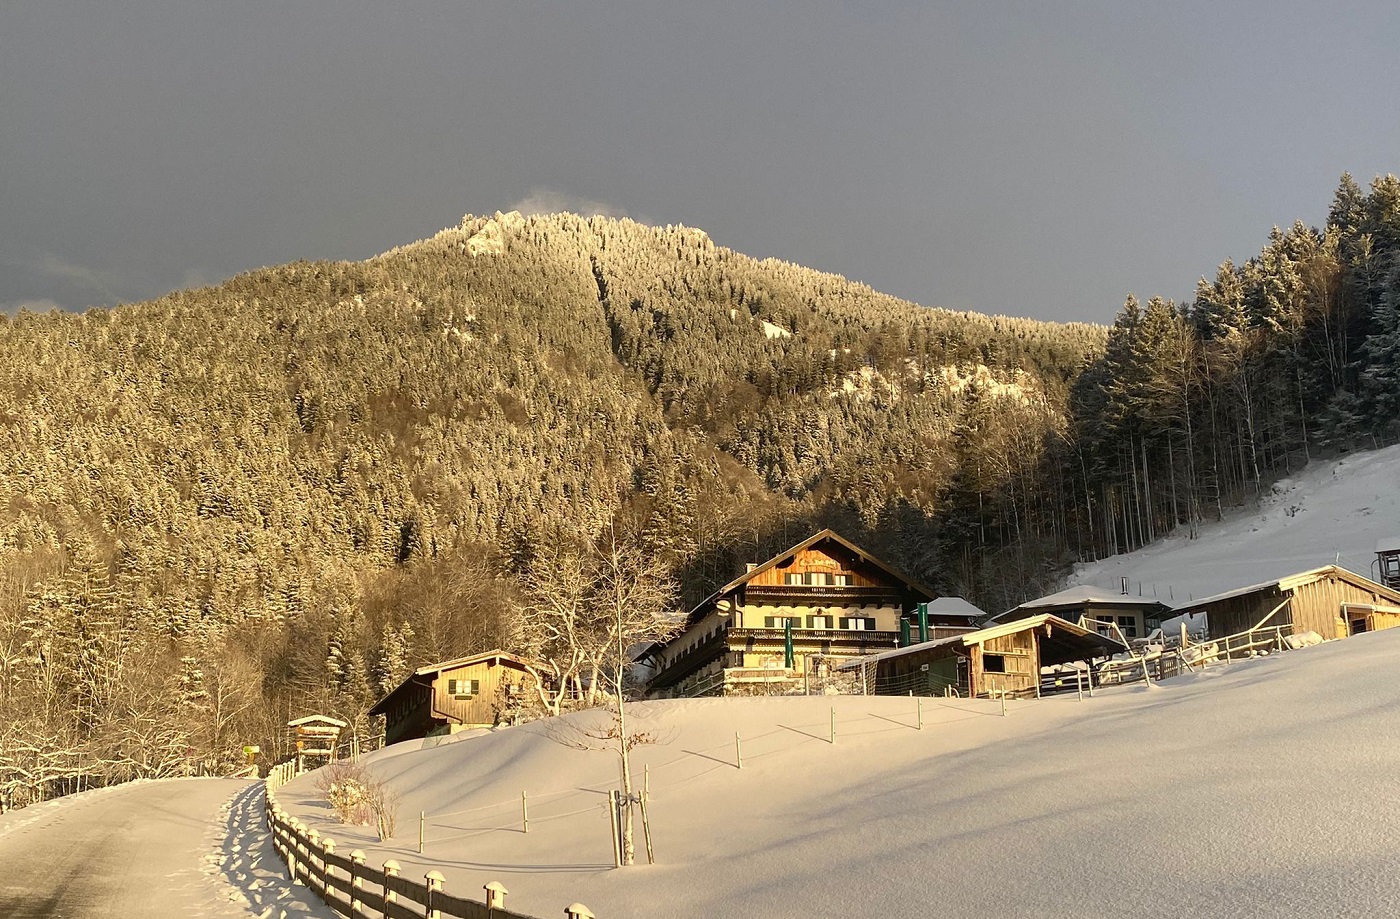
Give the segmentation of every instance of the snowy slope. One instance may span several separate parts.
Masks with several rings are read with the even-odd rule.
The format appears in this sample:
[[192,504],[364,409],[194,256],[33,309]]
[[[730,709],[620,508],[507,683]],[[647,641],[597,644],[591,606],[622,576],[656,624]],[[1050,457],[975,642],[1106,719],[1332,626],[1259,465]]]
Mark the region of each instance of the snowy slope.
[[106,917],[111,916],[173,917],[198,916],[207,919],[332,919],[336,915],[304,888],[286,882],[284,866],[271,847],[263,817],[261,784],[229,779],[172,779],[134,782],[59,798],[0,816],[0,916]]
[[1183,532],[1138,551],[1080,567],[1069,580],[1070,585],[1087,585],[1119,591],[1122,576],[1130,579],[1130,591],[1174,605],[1333,563],[1370,577],[1376,542],[1400,534],[1400,445],[1377,451],[1347,456],[1334,461],[1315,462],[1293,478],[1282,480],[1263,498],[1258,509],[1203,526],[1196,540],[1187,539]]
[[[449,876],[449,889],[471,894],[494,878],[511,889],[510,906],[542,917],[559,915],[564,904],[581,899],[602,919],[684,917],[1161,917],[1388,916],[1400,900],[1400,782],[1400,682],[1392,679],[1400,652],[1400,629],[1206,671],[1160,684],[1102,690],[1092,699],[1059,698],[1017,703],[1004,719],[996,702],[924,700],[924,731],[916,731],[914,699],[838,697],[838,741],[827,743],[830,698],[691,700],[637,704],[637,710],[666,742],[639,750],[639,762],[650,763],[658,866],[612,870],[603,790],[617,779],[614,756],[565,747],[559,722],[522,726],[422,749],[418,743],[396,745],[365,760],[403,792],[401,832],[382,847],[365,830],[333,826],[305,777],[283,789],[283,802],[345,847],[365,847],[375,862],[393,856],[411,877],[435,868]],[[452,816],[430,817],[426,856],[416,854],[418,811]],[[520,827],[520,791],[532,797],[529,834]],[[744,769],[734,767],[734,732],[743,737]]]

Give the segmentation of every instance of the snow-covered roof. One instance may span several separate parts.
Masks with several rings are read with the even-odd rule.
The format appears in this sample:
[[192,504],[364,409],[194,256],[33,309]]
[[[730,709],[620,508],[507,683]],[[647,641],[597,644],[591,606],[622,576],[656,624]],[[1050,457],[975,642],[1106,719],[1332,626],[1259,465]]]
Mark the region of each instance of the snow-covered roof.
[[952,616],[964,616],[977,619],[986,618],[988,614],[961,597],[951,596],[938,598],[928,603],[928,611],[931,615]]
[[1108,606],[1141,607],[1159,606],[1166,610],[1167,606],[1156,599],[1129,595],[1088,585],[1067,588],[1056,593],[1023,603],[1012,609],[993,617],[994,621],[1002,620],[1017,613],[1024,613],[1034,610],[1071,608],[1089,603]]
[[287,722],[289,727],[296,727],[314,723],[327,724],[342,728],[348,727],[347,722],[332,717],[321,715],[310,715]]
[[1176,612],[1186,612],[1223,600],[1273,588],[1288,591],[1326,577],[1335,577],[1371,588],[1385,596],[1400,600],[1400,594],[1357,573],[1337,565],[1329,565],[1260,583],[1235,589],[1204,598],[1182,603],[1175,607]]
[[941,647],[958,644],[967,647],[1012,634],[1049,625],[1072,635],[1100,639],[1121,649],[1121,643],[1079,626],[1052,614],[1046,613],[999,624],[978,630],[909,645],[904,647],[875,653],[839,664],[837,670],[854,669],[865,663],[880,661]]
[[797,544],[775,555],[763,563],[750,567],[747,571],[721,587],[694,607],[686,617],[687,628],[700,621],[712,610],[713,606],[720,598],[791,556],[811,547],[824,540],[831,540],[844,547],[863,561],[881,569],[895,579],[904,583],[915,591],[929,597],[937,596],[932,589],[902,573],[874,555],[829,528],[825,528]]

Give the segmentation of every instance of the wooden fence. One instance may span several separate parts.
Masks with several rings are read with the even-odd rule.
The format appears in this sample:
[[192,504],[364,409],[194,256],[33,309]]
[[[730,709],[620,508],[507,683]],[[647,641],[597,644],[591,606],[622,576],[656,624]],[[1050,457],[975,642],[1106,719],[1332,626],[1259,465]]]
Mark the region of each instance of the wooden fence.
[[[289,877],[306,885],[337,913],[353,919],[535,919],[504,908],[505,887],[495,882],[487,886],[490,905],[445,892],[443,876],[438,871],[428,871],[421,883],[401,875],[401,866],[394,860],[385,861],[379,869],[367,864],[365,852],[356,849],[345,855],[336,851],[336,842],[288,815],[277,802],[275,790],[294,776],[292,764],[281,764],[270,772],[265,787],[266,817],[276,851],[288,866]],[[577,902],[564,910],[567,919],[593,919],[593,913]]]

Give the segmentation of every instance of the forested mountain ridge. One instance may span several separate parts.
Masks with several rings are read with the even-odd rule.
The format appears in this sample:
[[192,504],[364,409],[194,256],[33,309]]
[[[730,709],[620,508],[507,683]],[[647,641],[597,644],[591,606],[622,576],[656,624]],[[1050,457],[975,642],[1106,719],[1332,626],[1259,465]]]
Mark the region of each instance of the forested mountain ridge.
[[[724,250],[698,230],[569,215],[480,217],[362,263],[294,263],[139,304],[83,314],[23,314],[0,324],[0,791],[33,788],[33,776],[157,774],[229,759],[241,742],[278,743],[280,721],[316,708],[358,720],[374,698],[416,664],[493,646],[539,649],[523,589],[557,546],[584,545],[604,533],[637,541],[667,561],[686,600],[823,525],[832,525],[917,576],[997,610],[1051,586],[1067,561],[1137,544],[1175,524],[1217,511],[1312,445],[1386,433],[1384,413],[1360,411],[1387,391],[1386,335],[1395,334],[1397,200],[1389,177],[1335,207],[1327,229],[1277,234],[1259,260],[1223,272],[1190,306],[1130,303],[1112,330],[924,309],[832,275]],[[1287,380],[1309,380],[1314,342],[1326,340],[1338,366],[1330,396]],[[1334,259],[1304,258],[1308,239],[1329,240]],[[1278,281],[1306,261],[1307,284]]]

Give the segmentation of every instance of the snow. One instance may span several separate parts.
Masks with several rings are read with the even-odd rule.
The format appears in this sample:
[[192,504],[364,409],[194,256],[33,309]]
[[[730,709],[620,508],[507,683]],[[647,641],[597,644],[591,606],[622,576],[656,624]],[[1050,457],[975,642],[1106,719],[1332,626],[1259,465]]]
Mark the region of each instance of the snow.
[[1130,578],[1130,593],[1156,599],[1174,606],[1334,563],[1368,577],[1373,576],[1374,547],[1394,533],[1400,520],[1400,450],[1400,445],[1311,465],[1294,477],[1277,482],[1256,508],[1200,527],[1198,539],[1190,540],[1182,528],[1166,539],[1137,551],[1078,567],[1070,582],[1117,591],[1122,577]]
[[[711,916],[818,917],[947,915],[1169,917],[1379,916],[1395,914],[1400,815],[1400,682],[1393,679],[1400,629],[1313,645],[1317,636],[1294,636],[1297,649],[1163,681],[1098,690],[1094,697],[1012,701],[1006,718],[997,701],[887,697],[817,697],[676,700],[635,704],[633,729],[653,732],[661,742],[637,749],[633,769],[650,771],[652,821],[659,864],[647,867],[638,829],[639,867],[612,869],[605,790],[617,786],[617,759],[608,751],[575,749],[580,723],[608,724],[597,711],[501,730],[397,745],[365,758],[401,795],[400,834],[383,845],[365,828],[336,826],[306,776],[282,790],[282,803],[346,847],[365,848],[374,864],[394,857],[409,877],[442,870],[449,890],[476,898],[487,881],[506,883],[510,908],[540,916],[558,915],[566,903],[581,901],[605,919]],[[1175,605],[1333,564],[1370,574],[1373,547],[1390,539],[1400,520],[1400,446],[1312,465],[1269,491],[1257,508],[1202,527],[1196,541],[1179,534],[1144,550],[1080,568],[1066,598],[1120,597],[1120,577],[1130,578],[1130,593]],[[418,812],[428,813],[426,853],[415,850]],[[520,825],[521,791],[529,793],[530,832]],[[742,741],[743,769],[736,768],[735,732]],[[838,740],[827,738],[833,708]]]
[[19,909],[22,915],[85,916],[97,915],[198,916],[208,919],[248,919],[252,917],[331,919],[335,914],[304,888],[286,882],[285,868],[272,849],[263,819],[261,783],[223,779],[173,779],[134,782],[62,797],[0,816],[0,916],[23,904],[40,910]]
[[[711,916],[827,917],[924,915],[1234,917],[1391,915],[1400,892],[1399,837],[1400,683],[1392,678],[1400,629],[1210,669],[1159,683],[1103,689],[1082,702],[1071,696],[1011,703],[1007,718],[995,701],[888,697],[709,699],[637,703],[637,729],[656,731],[662,743],[637,749],[635,769],[649,764],[657,865],[612,870],[604,790],[617,784],[615,755],[568,748],[569,725],[598,713],[510,728],[423,749],[416,743],[395,745],[364,761],[402,793],[399,836],[382,846],[365,829],[335,826],[305,776],[280,792],[284,805],[346,847],[365,848],[372,864],[394,857],[412,878],[435,868],[448,876],[447,889],[475,897],[493,879],[510,888],[508,907],[539,916],[558,915],[566,903],[580,900],[605,919]],[[416,854],[417,814],[429,813],[426,853]],[[520,824],[520,792],[530,793],[530,832]],[[837,743],[827,742],[831,706],[837,713]],[[743,769],[735,767],[735,731],[742,735]],[[914,729],[920,704],[925,729]]]
[[792,337],[792,333],[783,327],[765,320],[760,320],[762,330],[766,339],[780,339]]
[[975,619],[982,619],[987,617],[987,613],[961,597],[955,596],[947,596],[938,598],[928,603],[928,611],[930,615],[955,616],[965,616]]

